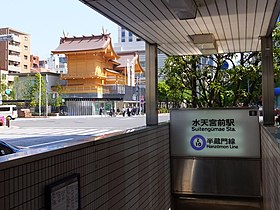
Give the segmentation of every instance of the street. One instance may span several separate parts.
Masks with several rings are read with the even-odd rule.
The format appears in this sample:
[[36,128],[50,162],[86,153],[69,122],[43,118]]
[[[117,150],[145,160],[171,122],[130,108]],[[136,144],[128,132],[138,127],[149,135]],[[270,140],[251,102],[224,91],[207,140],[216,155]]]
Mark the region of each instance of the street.
[[[146,125],[146,115],[140,116],[125,117],[119,116],[115,117],[101,116],[65,116],[42,118],[20,118],[11,121],[11,128],[4,127],[0,127],[0,139],[16,146],[34,148],[49,146],[67,142],[68,141],[80,141],[89,137],[106,135],[107,134],[125,131],[133,131],[133,129]],[[159,114],[159,122],[169,121],[169,114]]]

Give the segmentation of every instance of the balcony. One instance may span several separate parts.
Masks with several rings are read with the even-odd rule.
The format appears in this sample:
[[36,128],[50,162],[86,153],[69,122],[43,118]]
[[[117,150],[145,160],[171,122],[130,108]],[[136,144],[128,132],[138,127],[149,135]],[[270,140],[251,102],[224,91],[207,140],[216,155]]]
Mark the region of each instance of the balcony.
[[8,68],[9,71],[17,72],[21,72],[19,71],[21,70],[19,66],[9,65]]
[[15,55],[8,55],[8,59],[9,61],[20,62],[21,60],[21,58],[19,56]]
[[78,86],[63,86],[63,88],[62,92],[66,94],[73,93],[96,93],[98,92],[96,86],[90,86],[78,85],[80,86],[76,85]]
[[125,94],[125,86],[123,85],[104,85],[103,88],[103,94]]
[[11,51],[17,52],[20,53],[21,51],[20,47],[18,46],[13,45],[9,45],[8,49]]
[[16,42],[20,43],[21,41],[19,36],[13,35],[13,41]]
[[107,76],[104,73],[100,74],[96,74],[92,72],[91,73],[85,72],[69,72],[65,75],[63,75],[63,79],[71,79],[76,78],[74,79],[85,78],[93,78],[100,77],[104,78]]
[[63,87],[62,91],[64,95],[67,94],[82,94],[79,96],[83,97],[81,96],[87,97],[85,96],[91,97],[89,96],[96,98],[94,97],[101,98],[122,98],[125,93],[125,86],[123,85],[108,85],[100,87],[92,86],[76,85],[72,85],[74,86],[63,86]]

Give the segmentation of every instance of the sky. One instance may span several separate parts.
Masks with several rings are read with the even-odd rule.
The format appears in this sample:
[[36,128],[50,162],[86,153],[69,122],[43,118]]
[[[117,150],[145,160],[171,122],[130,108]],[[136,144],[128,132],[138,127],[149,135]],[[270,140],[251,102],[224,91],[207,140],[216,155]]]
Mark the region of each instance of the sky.
[[0,16],[0,28],[9,27],[31,35],[30,42],[31,40],[31,54],[41,57],[40,60],[44,60],[50,57],[51,51],[57,48],[61,37],[63,37],[63,32],[69,36],[93,35],[100,35],[102,32],[102,26],[107,33],[111,33],[112,43],[117,43],[118,26],[110,20],[96,12],[78,0],[23,0],[0,0],[1,9]]

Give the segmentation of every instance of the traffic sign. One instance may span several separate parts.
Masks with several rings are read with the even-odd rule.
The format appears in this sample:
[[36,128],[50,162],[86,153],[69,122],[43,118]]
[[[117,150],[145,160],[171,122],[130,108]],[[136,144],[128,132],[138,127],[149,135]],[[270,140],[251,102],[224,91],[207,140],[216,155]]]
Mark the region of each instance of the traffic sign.
[[10,95],[11,91],[10,89],[6,89],[5,92],[7,95]]
[[229,68],[229,65],[227,61],[224,61],[221,68],[223,69],[221,70],[225,70]]

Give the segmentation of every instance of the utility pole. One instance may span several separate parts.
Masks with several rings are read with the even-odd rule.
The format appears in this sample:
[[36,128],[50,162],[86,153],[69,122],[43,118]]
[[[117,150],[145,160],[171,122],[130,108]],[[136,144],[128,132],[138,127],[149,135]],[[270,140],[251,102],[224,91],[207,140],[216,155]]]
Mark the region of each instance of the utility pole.
[[41,73],[39,73],[40,77],[39,75],[39,116],[41,116],[41,101],[42,93],[40,92],[42,92],[41,88],[42,90],[41,85]]
[[46,116],[48,116],[48,74],[46,74],[45,78],[46,84],[45,82],[46,90],[46,103],[45,107],[46,111],[44,112],[46,112]]

